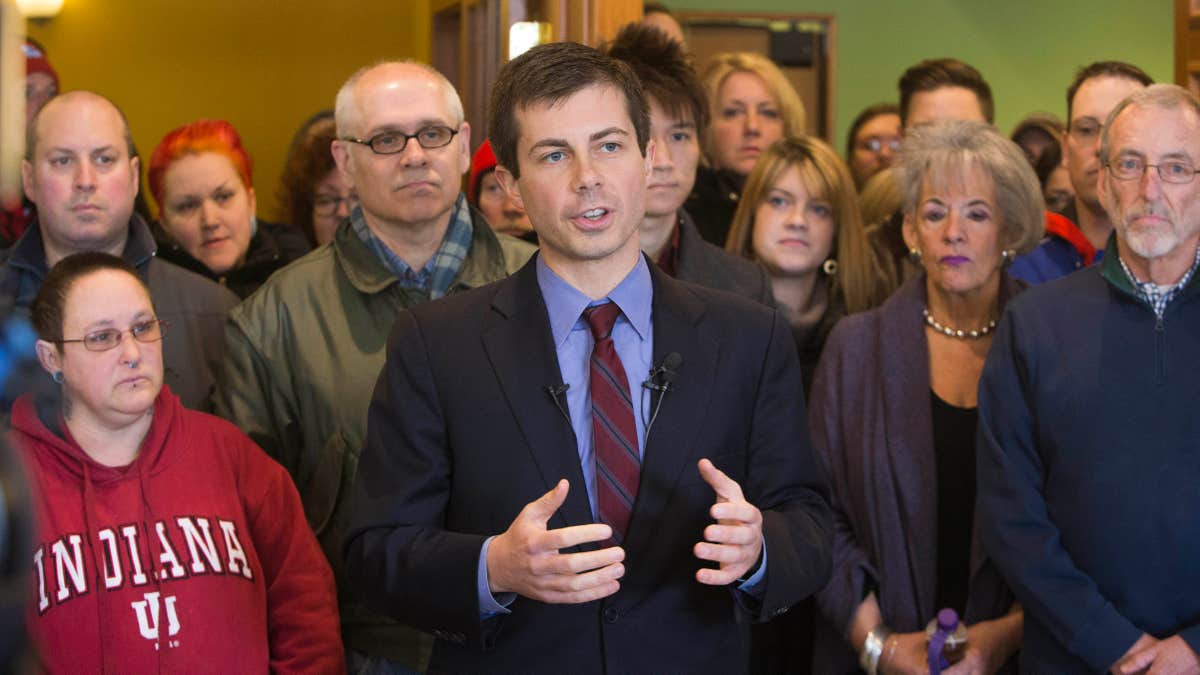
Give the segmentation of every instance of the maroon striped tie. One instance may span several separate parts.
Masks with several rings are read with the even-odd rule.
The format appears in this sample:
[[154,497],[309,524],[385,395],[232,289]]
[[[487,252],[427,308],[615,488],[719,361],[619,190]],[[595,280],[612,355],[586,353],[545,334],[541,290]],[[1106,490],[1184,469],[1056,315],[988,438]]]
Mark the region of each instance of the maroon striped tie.
[[612,527],[614,541],[619,545],[626,534],[639,484],[640,468],[637,433],[629,386],[623,365],[615,349],[611,333],[620,309],[613,301],[587,308],[584,313],[595,341],[590,361],[590,385],[593,443],[596,467],[597,501],[600,519]]

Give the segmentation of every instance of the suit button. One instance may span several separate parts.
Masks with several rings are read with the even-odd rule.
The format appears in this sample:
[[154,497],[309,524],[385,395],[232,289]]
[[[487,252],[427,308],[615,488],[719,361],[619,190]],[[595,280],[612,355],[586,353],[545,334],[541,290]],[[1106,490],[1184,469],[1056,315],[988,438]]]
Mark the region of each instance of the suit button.
[[616,607],[610,606],[605,608],[603,613],[604,619],[607,623],[616,623],[619,618],[619,613]]

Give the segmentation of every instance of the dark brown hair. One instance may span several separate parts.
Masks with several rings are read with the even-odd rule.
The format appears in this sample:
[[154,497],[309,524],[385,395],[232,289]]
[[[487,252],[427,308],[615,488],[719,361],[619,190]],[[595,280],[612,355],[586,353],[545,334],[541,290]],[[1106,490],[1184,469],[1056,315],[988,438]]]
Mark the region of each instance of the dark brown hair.
[[963,61],[952,58],[940,58],[922,61],[905,71],[898,82],[900,97],[899,111],[902,127],[906,124],[909,106],[914,95],[918,93],[936,90],[945,87],[963,87],[973,92],[988,123],[994,123],[994,103],[991,89],[978,70]]
[[305,122],[296,133],[290,145],[286,158],[278,194],[285,222],[302,230],[313,246],[317,243],[312,214],[316,185],[336,168],[330,148],[332,142],[336,137],[334,114],[330,109],[318,113]]
[[657,28],[637,23],[631,23],[622,27],[613,41],[601,46],[601,51],[608,56],[628,64],[640,82],[645,95],[663,107],[668,114],[678,120],[691,120],[700,135],[708,125],[709,108],[706,94],[697,73],[680,45]]
[[867,122],[879,116],[892,114],[899,115],[900,109],[896,104],[888,103],[877,103],[869,106],[861,111],[852,122],[847,136],[845,158],[848,163],[852,159],[856,138],[859,131]]
[[132,265],[122,258],[103,252],[89,251],[66,256],[53,267],[43,281],[31,305],[31,318],[35,331],[40,339],[56,343],[62,340],[65,301],[76,280],[95,272],[109,270],[124,272],[132,276],[145,289],[145,285]]
[[1154,80],[1146,73],[1138,67],[1128,63],[1116,61],[1099,61],[1080,68],[1066,91],[1067,111],[1067,127],[1070,128],[1070,123],[1074,97],[1080,88],[1087,80],[1099,77],[1107,77],[1122,78],[1138,82],[1145,86],[1154,85]]
[[557,103],[592,85],[610,85],[624,94],[627,111],[634,128],[640,152],[645,155],[649,134],[649,115],[642,87],[629,66],[590,47],[572,42],[559,42],[536,46],[505,65],[501,70],[493,88],[489,106],[488,135],[499,161],[515,178],[519,178],[517,144],[520,134],[516,113],[518,109],[541,103]]

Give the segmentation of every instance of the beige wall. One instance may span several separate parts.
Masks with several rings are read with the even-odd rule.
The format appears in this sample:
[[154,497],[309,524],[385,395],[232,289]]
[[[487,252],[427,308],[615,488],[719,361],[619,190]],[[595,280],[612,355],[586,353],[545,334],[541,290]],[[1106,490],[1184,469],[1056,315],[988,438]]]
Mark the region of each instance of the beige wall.
[[48,22],[28,24],[28,34],[42,43],[59,73],[63,90],[90,88],[112,98],[128,115],[137,147],[146,159],[166,132],[188,121],[204,117],[226,118],[237,127],[255,162],[254,177],[261,217],[276,217],[278,183],[287,146],[297,127],[315,111],[332,107],[334,95],[343,80],[358,67],[383,58],[429,59],[429,2],[413,0],[67,0],[61,14]]

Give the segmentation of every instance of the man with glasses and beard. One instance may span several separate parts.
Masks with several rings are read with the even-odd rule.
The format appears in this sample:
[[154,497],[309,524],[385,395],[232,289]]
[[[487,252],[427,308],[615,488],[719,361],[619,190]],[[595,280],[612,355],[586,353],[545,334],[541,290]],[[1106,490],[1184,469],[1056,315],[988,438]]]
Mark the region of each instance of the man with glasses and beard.
[[1200,384],[1194,372],[1200,351],[1200,183],[1195,176],[1200,159],[1200,100],[1175,85],[1154,85],[1129,95],[1102,121],[1097,194],[1114,226],[1101,264],[1031,289],[1011,301],[999,326],[981,379],[979,397],[978,502],[981,542],[1025,609],[1021,672],[1200,673],[1200,596],[1192,591],[1200,555],[1200,540],[1195,535],[1200,504],[1200,431],[1195,410]]

